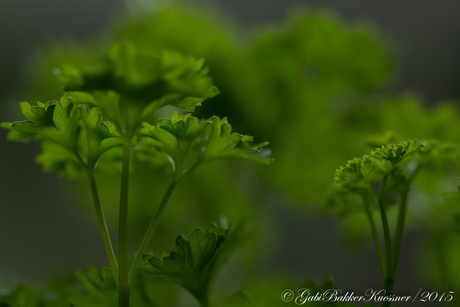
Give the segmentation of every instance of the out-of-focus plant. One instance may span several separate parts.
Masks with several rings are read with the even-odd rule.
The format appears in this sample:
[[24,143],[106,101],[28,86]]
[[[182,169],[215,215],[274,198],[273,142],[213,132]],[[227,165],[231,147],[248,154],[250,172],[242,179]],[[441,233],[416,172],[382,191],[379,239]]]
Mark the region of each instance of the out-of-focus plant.
[[[411,140],[404,142],[378,147],[369,155],[351,160],[337,171],[335,177],[335,187],[331,192],[326,203],[326,210],[339,215],[343,215],[358,211],[362,212],[367,218],[377,254],[384,284],[385,294],[391,296],[393,292],[404,233],[407,211],[409,194],[416,176],[425,168],[449,158],[455,160],[459,158],[459,147],[452,144],[441,144],[434,141],[423,143]],[[395,229],[391,229],[389,218],[390,211],[393,206],[399,207]],[[383,236],[383,248],[379,237],[379,233],[375,219],[375,211],[379,212],[376,217],[380,217]],[[384,302],[382,306],[391,306],[392,301]]]
[[429,226],[424,229],[424,234],[427,239],[427,244],[422,251],[422,258],[417,262],[428,269],[420,272],[421,276],[440,289],[450,289],[457,293],[460,289],[460,279],[458,273],[460,269],[459,264],[457,260],[460,253],[460,238],[459,234],[460,228],[460,205],[460,194],[458,189],[444,194],[444,200],[440,199],[436,199],[435,209],[430,219],[420,218],[415,220],[415,222],[424,222]]

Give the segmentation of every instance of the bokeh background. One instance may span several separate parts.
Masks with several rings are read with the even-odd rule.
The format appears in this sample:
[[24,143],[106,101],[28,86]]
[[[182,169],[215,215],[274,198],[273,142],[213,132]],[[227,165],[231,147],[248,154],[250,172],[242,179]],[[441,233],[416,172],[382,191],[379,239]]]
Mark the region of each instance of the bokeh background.
[[[455,0],[385,1],[301,1],[273,0],[267,1],[219,0],[211,3],[200,1],[187,1],[191,5],[200,5],[218,10],[225,21],[237,24],[237,30],[241,36],[251,37],[252,33],[268,24],[278,25],[292,12],[303,6],[309,10],[333,12],[348,23],[363,23],[377,29],[383,41],[390,43],[396,69],[391,73],[390,82],[381,91],[388,94],[410,91],[422,96],[428,105],[434,105],[441,100],[460,100],[460,88],[457,83],[460,78],[460,18],[460,2]],[[79,209],[81,198],[78,191],[68,189],[72,181],[49,173],[44,173],[34,159],[39,150],[39,144],[6,143],[7,130],[0,130],[0,275],[21,280],[35,280],[91,264],[102,265],[106,260],[96,224],[85,216],[86,212]],[[21,0],[2,0],[0,4],[0,122],[22,119],[16,104],[24,99],[49,100],[59,97],[35,97],[30,82],[30,65],[55,41],[77,40],[83,42],[92,40],[117,19],[135,6],[136,1],[102,0],[95,1]],[[314,277],[321,281],[333,274],[338,286],[359,290],[380,286],[380,278],[377,268],[369,269],[377,264],[372,246],[366,245],[355,252],[343,239],[338,220],[330,216],[325,216],[314,210],[307,213],[297,205],[285,206],[298,201],[276,192],[264,197],[265,206],[257,209],[271,211],[275,217],[270,221],[276,225],[276,237],[270,244],[276,246],[261,264],[260,272],[271,271],[303,278]],[[421,238],[415,230],[406,237],[398,283],[405,286],[404,291],[416,292],[423,283],[414,271],[413,262]]]

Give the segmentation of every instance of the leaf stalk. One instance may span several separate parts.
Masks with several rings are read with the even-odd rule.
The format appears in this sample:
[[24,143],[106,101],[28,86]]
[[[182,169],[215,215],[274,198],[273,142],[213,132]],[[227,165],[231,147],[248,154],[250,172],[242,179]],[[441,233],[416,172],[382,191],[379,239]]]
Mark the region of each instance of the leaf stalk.
[[[385,284],[387,284],[388,280],[392,277],[392,269],[393,265],[392,260],[392,250],[391,237],[387,215],[385,202],[386,190],[388,175],[385,175],[383,178],[381,188],[380,197],[378,201],[381,215],[382,223],[384,238],[385,253],[386,261],[386,278],[384,277]],[[390,293],[386,293],[389,295]]]
[[91,191],[94,205],[96,212],[97,217],[105,248],[108,259],[109,266],[112,272],[116,284],[118,287],[118,266],[116,260],[108,229],[105,217],[101,206],[96,184],[94,176],[90,170],[87,174],[90,184]]
[[395,237],[394,245],[393,264],[394,264],[393,269],[392,275],[394,280],[396,276],[399,258],[404,230],[406,216],[407,210],[407,201],[408,197],[409,187],[407,187],[402,193],[400,209],[398,219]]
[[129,273],[129,284],[133,283],[140,264],[143,256],[146,252],[152,240],[157,227],[161,219],[162,215],[173,192],[177,184],[177,180],[173,180],[169,187],[164,195],[159,207],[146,232],[143,239],[139,249]]
[[369,209],[368,204],[365,204],[365,208],[366,214],[367,215],[370,226],[372,236],[376,250],[380,267],[382,276],[385,281],[386,278],[386,266],[381,246],[380,240],[378,234],[372,214]]

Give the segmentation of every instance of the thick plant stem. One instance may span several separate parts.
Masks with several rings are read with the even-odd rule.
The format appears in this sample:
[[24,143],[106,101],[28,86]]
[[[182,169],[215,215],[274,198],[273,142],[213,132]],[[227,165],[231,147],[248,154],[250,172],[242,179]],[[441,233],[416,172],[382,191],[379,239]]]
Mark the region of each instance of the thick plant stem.
[[161,219],[163,213],[166,207],[171,195],[176,187],[176,181],[173,181],[168,188],[155,215],[150,224],[139,249],[129,273],[129,284],[133,284],[135,276],[137,272],[143,256],[147,250],[152,240],[157,227]]
[[105,218],[101,205],[94,176],[92,172],[87,172],[88,180],[89,178],[90,185],[93,201],[95,208],[100,229],[102,236],[108,259],[109,266],[112,272],[115,282],[118,287],[118,268],[115,255],[113,249]]
[[131,145],[132,139],[130,138],[123,141],[123,161],[121,181],[120,203],[119,208],[119,251],[118,255],[119,259],[119,278],[118,293],[119,307],[129,307],[129,295],[130,289],[128,275],[129,270],[128,255],[128,200],[130,163]]

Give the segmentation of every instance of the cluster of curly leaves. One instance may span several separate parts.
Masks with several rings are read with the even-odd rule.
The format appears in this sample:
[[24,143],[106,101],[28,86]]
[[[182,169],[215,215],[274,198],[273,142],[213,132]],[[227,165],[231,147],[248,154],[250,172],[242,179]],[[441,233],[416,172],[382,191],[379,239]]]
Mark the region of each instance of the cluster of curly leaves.
[[[91,107],[87,104],[74,103],[74,98],[66,93],[59,101],[51,101],[32,106],[26,102],[21,103],[21,110],[28,120],[11,123],[2,123],[1,127],[11,129],[7,139],[17,141],[26,141],[34,139],[43,139],[42,146],[42,153],[36,158],[45,170],[53,170],[74,177],[79,176],[83,170],[94,169],[101,160],[101,156],[110,149],[121,146],[122,141],[114,124],[108,121],[103,121],[101,110],[96,107]],[[174,112],[171,118],[160,119],[155,126],[144,121],[139,132],[135,148],[139,153],[139,158],[143,160],[155,158],[151,163],[158,163],[165,160],[164,155],[166,155],[176,173],[180,175],[206,162],[222,158],[229,158],[246,159],[263,163],[268,163],[272,160],[268,157],[269,151],[262,151],[261,148],[267,145],[267,142],[251,146],[252,137],[234,133],[226,118],[221,119],[215,116],[201,121],[190,114],[182,115]]]
[[452,143],[446,143],[434,141],[425,141],[409,140],[395,144],[381,145],[382,140],[367,142],[371,146],[380,145],[371,154],[348,161],[345,167],[340,167],[335,174],[335,185],[327,197],[325,208],[327,212],[342,215],[346,215],[358,211],[363,211],[374,207],[365,207],[376,205],[372,200],[380,191],[383,179],[385,178],[386,204],[394,204],[397,200],[395,196],[408,189],[418,173],[423,169],[449,162],[456,161],[460,156],[459,146]]

